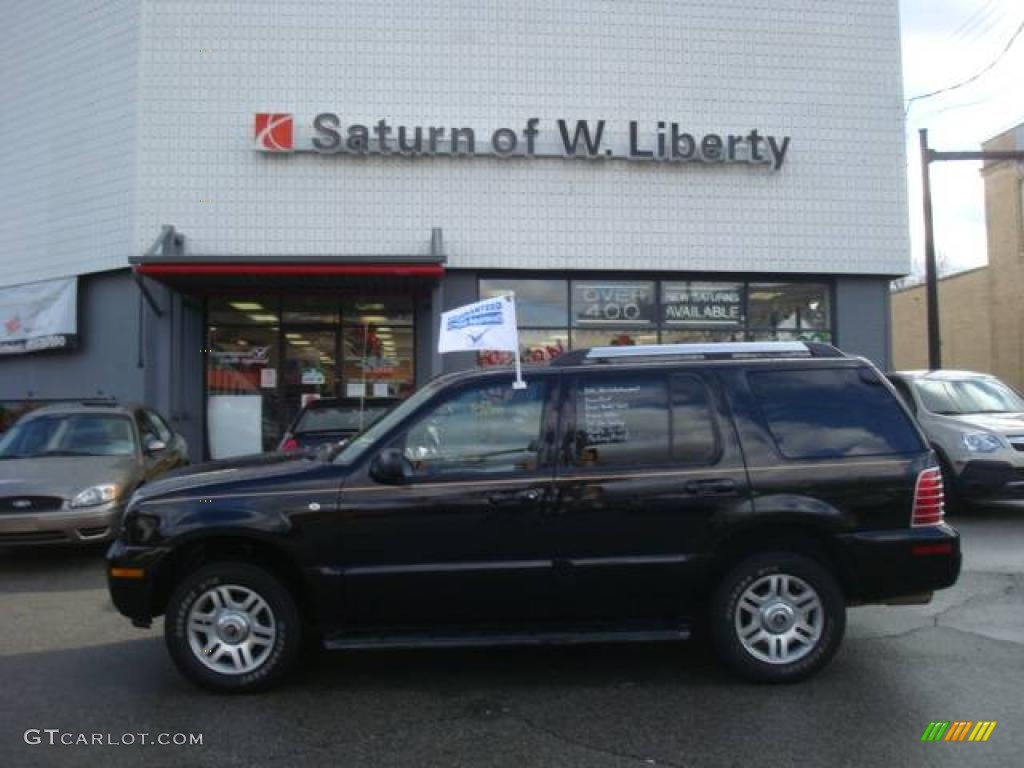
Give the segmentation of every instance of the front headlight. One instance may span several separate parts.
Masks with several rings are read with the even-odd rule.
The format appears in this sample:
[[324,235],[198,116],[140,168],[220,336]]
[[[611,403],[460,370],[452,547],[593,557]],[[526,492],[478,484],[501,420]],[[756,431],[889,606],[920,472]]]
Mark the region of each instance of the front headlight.
[[983,432],[963,434],[962,438],[964,445],[969,452],[982,453],[991,453],[997,451],[1003,447],[1002,441],[994,434]]
[[120,486],[116,484],[103,484],[90,487],[85,489],[76,495],[72,500],[70,506],[74,508],[95,506],[113,501],[117,499],[120,493]]

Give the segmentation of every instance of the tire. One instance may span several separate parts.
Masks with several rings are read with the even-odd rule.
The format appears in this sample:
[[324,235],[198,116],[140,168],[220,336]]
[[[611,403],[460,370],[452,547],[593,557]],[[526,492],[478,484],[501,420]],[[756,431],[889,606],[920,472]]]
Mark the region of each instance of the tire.
[[[302,622],[294,597],[275,577],[262,568],[238,562],[220,562],[204,566],[190,574],[177,586],[168,603],[164,626],[167,649],[180,672],[193,683],[215,692],[238,693],[265,690],[279,683],[294,665],[302,644]],[[207,648],[213,649],[205,659],[202,652]]]
[[[760,683],[791,683],[808,678],[828,664],[838,649],[845,631],[846,615],[845,600],[833,576],[816,561],[806,556],[782,551],[754,556],[741,562],[724,577],[714,595],[711,607],[711,639],[716,654],[727,667],[744,679]],[[773,588],[778,599],[771,597]],[[757,612],[750,609],[757,603]]]

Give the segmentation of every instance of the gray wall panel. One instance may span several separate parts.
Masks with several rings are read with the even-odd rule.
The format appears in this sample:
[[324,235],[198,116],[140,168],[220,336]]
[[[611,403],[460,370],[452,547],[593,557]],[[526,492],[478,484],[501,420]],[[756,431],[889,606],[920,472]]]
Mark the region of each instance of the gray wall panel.
[[884,370],[891,366],[889,279],[881,277],[839,277],[836,282],[836,329],[838,346],[847,353],[867,357]]
[[30,354],[0,357],[0,399],[63,398],[94,397],[98,395],[112,395],[121,400],[143,400],[143,375],[137,364],[138,295],[129,272],[125,270],[79,278],[78,309],[79,346],[75,351]]

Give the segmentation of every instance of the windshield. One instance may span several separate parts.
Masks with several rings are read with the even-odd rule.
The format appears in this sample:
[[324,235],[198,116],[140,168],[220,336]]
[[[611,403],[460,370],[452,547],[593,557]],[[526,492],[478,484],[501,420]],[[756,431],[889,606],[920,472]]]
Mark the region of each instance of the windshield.
[[335,464],[350,464],[359,459],[367,450],[396,425],[405,419],[406,415],[412,412],[436,393],[441,386],[441,381],[435,380],[416,392],[391,410],[367,429],[347,443],[334,459]]
[[974,378],[954,380],[918,380],[914,382],[924,407],[933,413],[945,415],[954,415],[988,413],[1024,412],[1024,400],[1014,391],[994,378]]
[[389,409],[390,405],[372,404],[367,404],[361,413],[358,405],[310,408],[305,411],[295,428],[295,433],[327,432],[340,431],[352,431],[357,432],[371,425]]
[[129,419],[121,416],[88,414],[69,414],[37,417],[16,425],[0,439],[0,458],[29,458],[49,456],[132,456],[136,450],[135,436]]

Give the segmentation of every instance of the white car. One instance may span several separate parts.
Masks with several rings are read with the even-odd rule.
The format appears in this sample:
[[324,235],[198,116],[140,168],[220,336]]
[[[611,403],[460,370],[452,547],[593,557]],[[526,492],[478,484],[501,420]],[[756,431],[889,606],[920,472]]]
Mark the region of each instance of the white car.
[[969,371],[937,370],[933,371],[903,371],[889,374],[889,378],[916,418],[939,458],[942,465],[947,501],[992,506],[1012,506],[1024,508],[1024,396],[994,376]]

